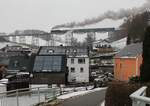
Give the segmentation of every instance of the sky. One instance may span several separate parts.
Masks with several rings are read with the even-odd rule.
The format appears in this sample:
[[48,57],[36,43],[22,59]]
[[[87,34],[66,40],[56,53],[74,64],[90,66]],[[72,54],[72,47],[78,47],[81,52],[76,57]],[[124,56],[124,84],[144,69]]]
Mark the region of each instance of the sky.
[[33,29],[37,29],[46,31],[50,31],[50,30],[53,26],[74,21],[81,21],[88,18],[96,17],[100,15],[109,10],[116,11],[117,11],[122,8],[126,9],[136,7],[140,7],[144,2],[145,4],[145,0],[0,0],[0,32],[4,32],[8,33],[12,32],[16,30]]

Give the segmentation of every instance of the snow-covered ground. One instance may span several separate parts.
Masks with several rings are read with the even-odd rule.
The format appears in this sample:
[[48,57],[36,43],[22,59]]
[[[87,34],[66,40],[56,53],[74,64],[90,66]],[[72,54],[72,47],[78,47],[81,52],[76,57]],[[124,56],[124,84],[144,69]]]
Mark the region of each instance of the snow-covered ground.
[[80,96],[93,92],[103,90],[107,88],[97,88],[95,89],[90,90],[80,91],[74,92],[67,94],[62,95],[57,97],[57,99],[62,100],[63,100],[73,97]]
[[[92,90],[93,86],[86,86],[88,87],[82,86],[84,87],[69,87],[61,88],[61,89],[64,93],[63,95],[56,97],[60,100],[64,100],[72,97],[80,96],[90,93],[97,91],[103,90],[107,88],[97,88],[93,89]],[[33,92],[32,94],[28,94],[24,95],[18,97],[20,106],[27,106],[38,103],[38,94],[34,91],[37,90],[33,88],[37,87],[41,87],[48,88],[48,85],[30,85],[30,88],[31,86]],[[16,101],[16,97],[5,97],[5,96],[2,98],[0,98],[0,106],[4,106],[2,105],[4,104],[8,106],[11,104],[15,106],[17,102]],[[46,92],[41,92],[40,95],[40,101],[45,101],[46,97],[53,97],[54,93],[53,90],[49,90],[43,89],[41,88],[42,91],[46,90],[44,91]],[[59,95],[60,91],[59,92],[60,88],[56,87],[56,91],[55,93]],[[47,95],[46,93],[47,91]],[[75,91],[77,92],[74,92]]]
[[[119,28],[119,27],[123,22],[124,19],[116,20],[106,19],[102,21],[95,24],[85,26],[81,27],[67,28],[58,28],[58,30],[66,30],[81,29],[96,28],[117,28],[115,29]],[[85,39],[87,35],[86,33],[80,34],[76,34],[76,33],[72,36],[77,39],[77,41],[83,42]],[[103,32],[101,33],[96,33],[96,40],[103,39],[109,38],[108,37],[108,32]],[[61,35],[60,37],[64,42],[65,40],[65,34],[63,35]]]
[[100,106],[105,106],[105,101],[103,101]]
[[7,42],[0,42],[0,49],[3,48],[7,45],[12,46],[16,46],[17,45],[22,46],[26,48],[27,48],[27,46],[15,43]]
[[[20,96],[18,98],[19,102],[19,106],[33,106],[33,104],[37,104],[39,99],[38,95],[34,95],[36,94],[32,95],[28,95]],[[17,106],[17,97],[13,96],[14,97],[1,97],[0,100],[0,106]],[[46,95],[42,94],[40,96],[40,101],[43,102],[45,101],[45,96]]]

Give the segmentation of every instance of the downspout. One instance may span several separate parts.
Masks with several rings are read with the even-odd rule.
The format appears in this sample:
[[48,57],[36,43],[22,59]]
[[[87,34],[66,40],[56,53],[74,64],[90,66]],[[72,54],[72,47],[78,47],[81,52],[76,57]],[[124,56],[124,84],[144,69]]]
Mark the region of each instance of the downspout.
[[136,76],[138,76],[138,55],[136,58]]

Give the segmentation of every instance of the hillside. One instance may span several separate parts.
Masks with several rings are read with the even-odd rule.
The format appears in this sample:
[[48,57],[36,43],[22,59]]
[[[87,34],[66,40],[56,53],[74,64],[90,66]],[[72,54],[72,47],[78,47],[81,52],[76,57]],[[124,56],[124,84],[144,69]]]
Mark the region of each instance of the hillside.
[[26,29],[28,30],[17,30],[12,33],[9,34],[17,34],[15,35],[22,34],[40,34],[47,33],[47,32],[40,30],[30,29]]

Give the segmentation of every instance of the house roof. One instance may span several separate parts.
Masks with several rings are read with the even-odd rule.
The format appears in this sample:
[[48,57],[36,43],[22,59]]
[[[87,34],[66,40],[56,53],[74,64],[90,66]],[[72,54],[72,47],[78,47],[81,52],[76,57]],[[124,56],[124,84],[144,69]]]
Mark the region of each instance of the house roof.
[[0,61],[0,65],[9,65],[9,59],[5,57],[2,58],[1,56]]
[[143,51],[142,48],[142,43],[134,43],[132,44],[126,46],[126,47],[116,54],[116,57],[135,57],[143,53],[141,52]]
[[83,47],[79,47],[65,46],[43,46],[45,47],[41,47],[41,49],[39,51],[39,55],[69,55],[69,56],[74,54],[75,52],[76,54],[77,55],[87,55],[88,53],[87,48]]
[[51,55],[53,56],[49,55],[51,56],[36,56],[33,69],[34,72],[60,72],[65,71],[66,61],[66,56],[65,55],[63,56],[55,56]]

